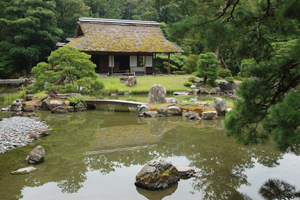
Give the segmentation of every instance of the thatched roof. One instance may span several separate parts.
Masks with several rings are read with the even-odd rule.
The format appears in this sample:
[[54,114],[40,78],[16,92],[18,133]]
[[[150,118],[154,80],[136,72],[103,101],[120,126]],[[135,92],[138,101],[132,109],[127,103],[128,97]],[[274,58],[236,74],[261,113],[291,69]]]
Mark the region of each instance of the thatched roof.
[[78,22],[74,39],[67,44],[78,48],[82,51],[89,52],[135,52],[158,53],[172,53],[183,52],[183,50],[165,38],[157,22],[149,21],[122,20],[95,18],[80,18]]

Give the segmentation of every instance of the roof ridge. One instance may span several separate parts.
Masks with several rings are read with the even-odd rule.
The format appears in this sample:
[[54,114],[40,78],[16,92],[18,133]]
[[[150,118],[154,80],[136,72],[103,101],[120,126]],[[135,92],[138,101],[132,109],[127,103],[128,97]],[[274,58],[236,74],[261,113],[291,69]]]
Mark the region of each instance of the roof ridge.
[[159,25],[159,23],[155,21],[148,21],[136,20],[132,20],[116,19],[100,18],[90,18],[82,17],[78,19],[80,20],[78,21],[83,22],[95,22],[108,23],[112,23],[129,24],[135,24],[152,25]]

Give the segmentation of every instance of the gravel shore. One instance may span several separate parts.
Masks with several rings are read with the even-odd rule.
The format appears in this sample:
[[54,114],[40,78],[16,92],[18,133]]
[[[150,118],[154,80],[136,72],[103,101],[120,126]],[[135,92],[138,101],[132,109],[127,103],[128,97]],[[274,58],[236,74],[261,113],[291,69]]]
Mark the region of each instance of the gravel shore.
[[3,121],[0,121],[0,153],[5,153],[5,152],[16,148],[17,147],[22,147],[33,141],[35,139],[30,138],[27,134],[29,131],[33,131],[39,128],[48,128],[48,126],[43,122],[37,121],[28,117],[22,117],[17,116],[9,118],[4,118]]

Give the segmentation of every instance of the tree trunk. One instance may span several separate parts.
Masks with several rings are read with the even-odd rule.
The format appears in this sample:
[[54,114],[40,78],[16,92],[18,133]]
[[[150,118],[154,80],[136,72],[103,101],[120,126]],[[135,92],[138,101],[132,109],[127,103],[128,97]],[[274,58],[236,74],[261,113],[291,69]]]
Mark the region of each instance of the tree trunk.
[[207,79],[208,78],[206,74],[204,77],[204,84],[206,84],[207,80]]
[[58,85],[64,81],[65,79],[65,78],[62,74],[61,76],[57,81],[52,84],[54,85]]
[[[222,56],[221,55],[221,60],[223,63],[225,67],[225,68],[229,70]],[[232,75],[231,74],[231,76],[232,76]]]
[[232,52],[238,66],[242,76],[243,79],[244,77],[242,70],[236,57],[233,51]]

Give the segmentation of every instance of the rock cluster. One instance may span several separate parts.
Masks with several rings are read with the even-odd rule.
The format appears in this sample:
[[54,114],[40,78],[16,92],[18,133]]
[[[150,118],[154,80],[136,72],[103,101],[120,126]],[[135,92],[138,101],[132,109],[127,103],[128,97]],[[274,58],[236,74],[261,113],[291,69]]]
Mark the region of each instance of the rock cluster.
[[50,130],[49,130],[47,125],[45,123],[41,122],[34,117],[30,118],[31,117],[26,117],[14,116],[16,117],[5,118],[1,121],[0,122],[0,153],[4,153],[9,150],[15,149],[16,147],[20,147],[25,146],[29,143],[41,136],[49,135]]

